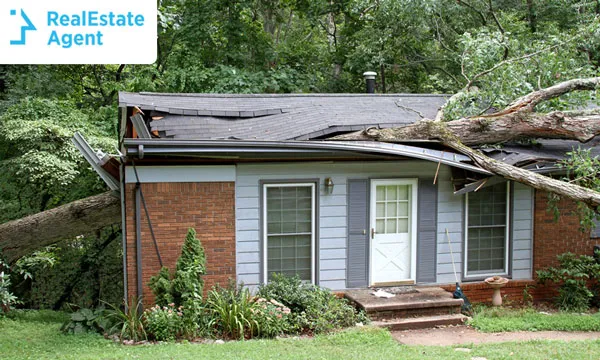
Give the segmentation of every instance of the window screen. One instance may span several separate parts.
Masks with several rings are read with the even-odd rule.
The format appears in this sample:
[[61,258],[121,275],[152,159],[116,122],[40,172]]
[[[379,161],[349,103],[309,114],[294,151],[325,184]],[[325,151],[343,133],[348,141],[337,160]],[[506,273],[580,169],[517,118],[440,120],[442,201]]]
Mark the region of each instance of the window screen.
[[468,203],[467,234],[467,276],[482,274],[495,274],[506,273],[507,235],[507,183],[503,183],[485,188],[473,193],[469,193],[467,199]]
[[280,273],[291,276],[298,275],[302,280],[312,281],[313,267],[312,251],[314,235],[314,216],[313,212],[314,184],[302,184],[300,185],[266,185],[266,200],[265,204],[266,222],[266,267],[268,279],[270,279],[273,273]]

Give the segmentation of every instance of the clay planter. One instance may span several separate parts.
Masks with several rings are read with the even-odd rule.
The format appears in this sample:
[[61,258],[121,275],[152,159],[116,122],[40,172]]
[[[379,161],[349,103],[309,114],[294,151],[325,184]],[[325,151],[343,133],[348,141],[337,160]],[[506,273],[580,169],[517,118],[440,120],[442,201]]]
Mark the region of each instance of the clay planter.
[[498,276],[494,276],[485,279],[484,282],[493,289],[492,302],[493,306],[498,306],[502,305],[502,299],[500,289],[507,284],[509,280],[505,278]]

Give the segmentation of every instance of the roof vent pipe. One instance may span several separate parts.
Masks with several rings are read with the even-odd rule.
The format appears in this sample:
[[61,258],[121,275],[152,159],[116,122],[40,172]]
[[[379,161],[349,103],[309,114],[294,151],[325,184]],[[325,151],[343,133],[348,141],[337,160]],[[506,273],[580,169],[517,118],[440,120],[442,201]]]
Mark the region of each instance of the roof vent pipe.
[[377,75],[377,73],[372,71],[368,71],[363,73],[366,83],[366,93],[371,94],[375,93],[375,79]]

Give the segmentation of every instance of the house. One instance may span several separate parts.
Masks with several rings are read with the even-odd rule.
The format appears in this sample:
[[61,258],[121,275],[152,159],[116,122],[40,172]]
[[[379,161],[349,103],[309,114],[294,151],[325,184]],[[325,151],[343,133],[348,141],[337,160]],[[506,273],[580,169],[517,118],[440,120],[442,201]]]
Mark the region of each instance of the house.
[[[142,295],[149,300],[148,280],[164,265],[174,268],[187,228],[195,227],[207,253],[206,287],[232,279],[254,289],[274,273],[297,274],[303,279],[337,291],[375,286],[412,285],[437,285],[452,290],[457,278],[472,301],[489,300],[490,292],[481,280],[495,274],[513,279],[503,292],[520,300],[524,290],[535,284],[535,270],[554,263],[556,255],[567,250],[590,255],[598,239],[578,231],[578,218],[565,210],[557,224],[547,209],[547,195],[524,185],[505,181],[474,165],[469,158],[432,140],[394,144],[365,141],[335,141],[333,136],[372,127],[394,127],[433,117],[448,96],[437,95],[327,94],[260,95],[170,94],[121,92],[119,96],[120,147],[125,159],[120,168],[123,205],[125,296]],[[547,174],[561,170],[554,165],[574,146],[569,141],[540,141],[536,148],[508,145],[499,149],[484,149],[490,157]],[[569,211],[574,205],[563,199],[560,207]],[[534,295],[542,297],[550,294],[539,287]]]

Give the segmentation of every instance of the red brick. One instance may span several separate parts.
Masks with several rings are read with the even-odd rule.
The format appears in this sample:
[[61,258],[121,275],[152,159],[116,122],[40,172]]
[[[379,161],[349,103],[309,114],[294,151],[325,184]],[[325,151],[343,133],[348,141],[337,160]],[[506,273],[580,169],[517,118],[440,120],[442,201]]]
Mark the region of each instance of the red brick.
[[[149,183],[141,185],[164,266],[174,269],[188,229],[194,227],[205,250],[207,259],[207,274],[204,278],[206,291],[216,284],[226,285],[230,279],[235,280],[236,265],[235,254],[235,188],[233,182],[220,182],[216,183]],[[130,297],[137,294],[136,247],[135,216],[135,184],[128,184],[126,188],[127,267],[126,272],[128,276],[128,293]],[[142,246],[142,271],[144,304],[153,303],[153,296],[147,285],[150,278],[158,273],[160,266],[146,216],[142,208],[141,220]]]

